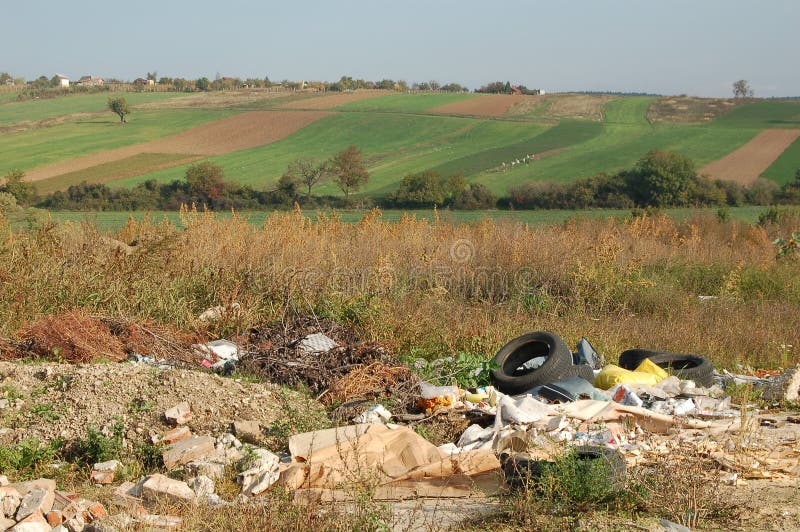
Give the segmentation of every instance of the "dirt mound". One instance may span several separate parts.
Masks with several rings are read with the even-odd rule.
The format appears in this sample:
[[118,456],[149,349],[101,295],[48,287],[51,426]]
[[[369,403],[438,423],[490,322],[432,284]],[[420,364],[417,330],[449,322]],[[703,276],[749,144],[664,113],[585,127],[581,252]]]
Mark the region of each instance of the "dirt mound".
[[142,153],[165,153],[193,155],[219,155],[272,143],[279,140],[327,115],[324,111],[309,112],[287,111],[254,111],[240,114],[195,127],[175,135],[145,143],[131,145],[41,167],[26,172],[27,180],[37,181],[132,157]]
[[532,96],[528,96],[493,94],[487,94],[436,107],[430,110],[430,112],[442,114],[470,115],[479,116],[500,116],[505,115],[514,106],[520,104],[528,99],[535,99],[538,97]]
[[281,106],[281,108],[290,109],[300,109],[317,110],[330,109],[338,106],[386,95],[391,93],[390,91],[380,90],[370,90],[368,91],[360,91],[349,93],[332,93],[327,95],[295,101]]
[[143,440],[164,431],[163,412],[184,400],[190,403],[193,416],[189,425],[195,433],[226,433],[234,419],[253,419],[266,426],[285,415],[286,404],[300,411],[322,409],[318,403],[306,400],[299,394],[268,384],[243,382],[211,373],[184,369],[163,369],[152,365],[127,363],[82,365],[56,364],[23,365],[0,361],[0,398],[10,399],[12,405],[5,411],[13,413],[13,423],[4,424],[10,428],[0,432],[0,445],[33,437],[47,442],[59,437],[68,440],[85,436],[86,428],[108,429],[119,419],[126,424],[128,439]]
[[722,179],[738,182],[746,185],[751,184],[800,136],[800,130],[776,129],[762,131],[747,143],[728,155],[701,168],[700,173],[708,175],[715,179]]

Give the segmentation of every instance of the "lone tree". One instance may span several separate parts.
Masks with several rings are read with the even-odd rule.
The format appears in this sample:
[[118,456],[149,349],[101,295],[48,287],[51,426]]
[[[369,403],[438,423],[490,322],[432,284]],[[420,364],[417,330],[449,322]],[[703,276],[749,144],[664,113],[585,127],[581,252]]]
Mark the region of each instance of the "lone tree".
[[130,109],[126,100],[124,97],[117,97],[115,98],[108,98],[108,108],[120,117],[121,123],[126,123],[126,115],[130,114]]
[[330,161],[331,170],[334,175],[334,179],[337,184],[344,193],[347,200],[351,191],[359,191],[361,184],[366,184],[369,178],[369,174],[365,166],[362,161],[362,152],[354,145],[351,146],[335,155]]
[[753,97],[754,93],[747,80],[742,79],[737,81],[733,83],[733,93],[735,98],[740,98]]
[[299,158],[289,164],[285,175],[285,179],[304,185],[307,190],[307,198],[310,199],[313,186],[326,179],[330,176],[329,164],[325,162],[319,164],[312,158]]
[[214,202],[225,192],[224,173],[222,167],[212,162],[205,161],[193,164],[187,168],[185,175],[187,186],[187,190],[194,200],[212,206]]

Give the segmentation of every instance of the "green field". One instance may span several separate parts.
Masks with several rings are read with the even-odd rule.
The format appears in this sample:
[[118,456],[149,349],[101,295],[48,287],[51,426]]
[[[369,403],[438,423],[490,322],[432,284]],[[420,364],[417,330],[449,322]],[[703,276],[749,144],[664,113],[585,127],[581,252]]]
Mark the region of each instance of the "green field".
[[231,115],[233,111],[204,109],[136,110],[123,126],[113,114],[85,118],[53,127],[29,130],[13,134],[0,135],[0,153],[4,154],[0,161],[0,176],[16,168],[25,170],[105,150],[164,137],[198,125]]
[[800,171],[800,164],[797,163],[800,161],[800,137],[794,141],[774,163],[764,172],[763,177],[767,178],[782,184],[796,180],[797,173]]
[[107,111],[107,101],[109,97],[123,96],[130,105],[134,105],[176,97],[182,93],[158,93],[154,92],[142,93],[116,93],[104,92],[100,93],[65,96],[54,98],[38,100],[30,100],[8,103],[0,106],[0,124],[8,124],[25,121],[36,121],[68,115],[83,113],[95,113]]
[[[578,211],[568,210],[508,211],[504,210],[468,211],[432,210],[425,209],[412,211],[396,210],[385,210],[381,212],[382,219],[393,222],[398,221],[404,214],[431,221],[436,219],[444,223],[475,223],[488,219],[498,222],[519,222],[537,226],[558,224],[575,217],[602,218],[630,216],[630,210],[603,209]],[[155,222],[166,220],[175,225],[180,225],[180,216],[178,212],[157,211],[148,213],[137,211],[133,212],[50,212],[51,219],[60,222],[87,222],[95,225],[102,231],[115,231],[123,227],[127,220],[131,218],[141,220],[146,217]],[[734,207],[729,209],[731,217],[749,223],[755,223],[761,213],[765,212],[767,207]],[[696,215],[715,215],[716,210],[711,208],[697,209],[687,208],[665,210],[670,217],[680,221]],[[341,210],[335,212],[337,217],[345,222],[352,223],[360,221],[372,211],[358,210]],[[236,213],[254,225],[261,225],[266,217],[276,211],[251,211]],[[310,210],[302,213],[314,221],[319,215],[332,216],[332,211],[318,211]],[[229,212],[220,212],[215,215],[226,219],[233,215]]]
[[[739,148],[765,128],[800,128],[800,101],[759,101],[739,105],[715,120],[699,124],[648,122],[647,113],[655,97],[621,97],[603,105],[603,121],[543,118],[538,107],[530,115],[484,118],[431,114],[431,108],[470,98],[476,94],[390,94],[339,106],[332,114],[274,143],[210,158],[223,166],[227,178],[261,189],[271,189],[291,161],[301,156],[324,159],[352,144],[362,149],[371,177],[359,194],[377,197],[392,193],[405,175],[431,169],[443,175],[464,174],[469,181],[482,183],[501,196],[511,187],[532,180],[562,182],[632,167],[649,149],[672,150],[692,158],[698,168]],[[122,127],[111,113],[84,114],[104,111],[107,93],[0,104],[0,125],[74,115],[63,123],[0,135],[0,176],[15,168],[26,170],[104,150],[164,137],[251,108],[270,108],[289,99],[312,97],[312,93],[232,104],[227,108],[204,108],[202,99],[188,108],[134,109],[127,124]],[[182,178],[187,164],[161,170],[152,169],[171,163],[156,156],[131,158],[42,182],[43,192],[63,188],[84,179],[129,187],[150,178],[164,182]],[[795,142],[763,175],[781,184],[791,180],[800,164],[800,142]],[[134,104],[180,95],[175,93],[131,93],[124,95]],[[333,183],[323,183],[314,190],[320,194],[340,194]],[[537,156],[528,164],[509,164],[530,154]]]

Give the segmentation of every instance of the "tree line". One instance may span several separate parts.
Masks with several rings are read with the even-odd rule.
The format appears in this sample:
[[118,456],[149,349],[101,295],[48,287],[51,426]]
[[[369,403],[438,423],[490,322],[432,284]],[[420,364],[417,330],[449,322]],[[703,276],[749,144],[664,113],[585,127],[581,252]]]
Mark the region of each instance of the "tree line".
[[[353,197],[370,179],[360,148],[351,146],[322,161],[304,157],[293,160],[271,190],[260,190],[226,180],[222,167],[207,160],[189,166],[183,179],[164,183],[148,180],[131,188],[112,188],[104,184],[81,183],[45,196],[38,196],[32,183],[25,181],[23,171],[13,171],[4,178],[0,193],[13,197],[17,204],[59,210],[174,210],[185,204],[203,205],[214,210],[275,208],[299,203],[304,206],[343,208],[357,206],[379,206],[387,208],[420,208],[443,207],[468,210],[500,208],[511,209],[562,209],[671,207],[800,204],[800,168],[796,172],[794,180],[781,187],[772,181],[760,180],[748,187],[730,181],[714,180],[697,173],[691,160],[673,152],[652,150],[639,160],[633,168],[610,174],[603,173],[566,183],[532,181],[510,188],[507,195],[499,198],[484,184],[467,182],[463,175],[443,176],[433,171],[425,171],[404,176],[395,192],[379,198]],[[343,195],[314,195],[314,188],[326,181],[335,184]]]

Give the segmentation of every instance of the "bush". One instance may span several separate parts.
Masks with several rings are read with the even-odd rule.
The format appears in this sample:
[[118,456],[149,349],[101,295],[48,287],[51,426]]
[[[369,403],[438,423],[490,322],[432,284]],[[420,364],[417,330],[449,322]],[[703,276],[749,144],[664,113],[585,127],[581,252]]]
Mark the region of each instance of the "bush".
[[453,203],[453,207],[457,209],[468,210],[490,209],[496,207],[497,202],[497,198],[485,185],[473,182],[467,190],[463,190],[457,194]]

